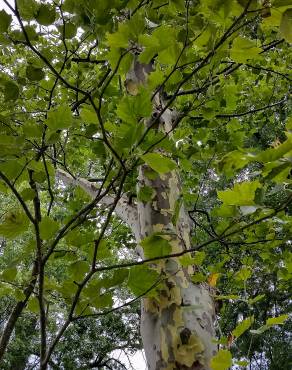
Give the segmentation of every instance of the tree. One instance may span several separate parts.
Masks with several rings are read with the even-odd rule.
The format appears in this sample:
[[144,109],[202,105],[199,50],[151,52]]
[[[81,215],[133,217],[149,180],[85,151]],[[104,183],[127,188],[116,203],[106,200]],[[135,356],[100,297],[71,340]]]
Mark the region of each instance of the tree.
[[[288,45],[291,40],[291,20],[292,4],[290,0],[261,1],[251,0],[225,1],[172,0],[52,1],[18,0],[13,4],[5,0],[6,10],[0,11],[1,73],[0,77],[1,105],[0,165],[2,216],[0,233],[4,239],[1,267],[1,295],[8,303],[8,314],[2,325],[0,357],[6,363],[22,319],[29,315],[37,353],[33,353],[40,369],[85,367],[114,368],[109,362],[94,363],[93,352],[78,355],[77,363],[70,364],[60,350],[76,336],[84,342],[89,334],[77,328],[99,325],[100,317],[122,312],[142,298],[141,335],[149,369],[187,370],[228,369],[234,363],[244,367],[249,363],[275,364],[275,357],[267,353],[259,359],[256,350],[269,344],[252,344],[270,332],[278,336],[287,318],[289,280],[291,276],[291,254],[289,250],[291,235],[291,121],[288,102],[290,78],[286,67],[291,60]],[[29,366],[30,357],[26,354],[22,365]],[[223,328],[218,326],[220,305]]]

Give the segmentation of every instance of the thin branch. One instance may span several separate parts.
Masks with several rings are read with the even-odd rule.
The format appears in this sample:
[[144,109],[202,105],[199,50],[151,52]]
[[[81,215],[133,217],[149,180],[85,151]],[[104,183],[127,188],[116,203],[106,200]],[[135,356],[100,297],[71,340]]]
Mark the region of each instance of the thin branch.
[[124,172],[122,177],[120,181],[119,187],[113,204],[109,211],[106,219],[101,230],[98,238],[95,242],[91,268],[88,274],[86,275],[81,283],[78,283],[78,287],[73,299],[68,315],[68,318],[60,329],[52,343],[48,349],[45,357],[44,364],[47,364],[50,358],[55,347],[72,321],[75,309],[83,289],[90,280],[92,276],[96,273],[96,266],[97,251],[101,241],[109,224],[110,220],[118,201],[121,197],[123,186],[127,176],[127,172]]
[[30,297],[34,290],[37,281],[38,267],[37,261],[35,261],[33,266],[32,273],[29,285],[27,287],[23,292],[25,297],[22,301],[17,302],[10,315],[2,332],[0,340],[0,361],[4,355],[10,339],[14,329],[16,323],[27,303]]
[[252,114],[269,109],[284,103],[287,101],[287,97],[285,97],[285,98],[279,101],[272,104],[267,105],[260,108],[252,109],[248,111],[240,113],[226,114],[219,114],[214,117],[219,118],[228,118],[241,117],[247,115]]
[[49,174],[47,165],[46,160],[44,154],[45,153],[42,153],[42,157],[45,170],[47,181],[48,186],[48,190],[50,197],[50,201],[47,212],[47,216],[51,215],[50,214],[51,209],[54,202],[54,195],[52,190],[50,176]]
[[286,208],[292,201],[292,195],[290,195],[287,200],[270,214],[262,217],[227,233],[225,229],[221,234],[206,241],[193,247],[183,251],[171,254],[150,258],[135,262],[129,262],[122,264],[115,264],[113,265],[96,267],[95,271],[97,272],[108,271],[116,269],[126,268],[150,263],[170,258],[180,257],[186,254],[190,253],[195,252],[215,242],[220,242],[224,236],[224,239],[237,234],[249,228],[269,219],[270,219]]
[[[176,99],[179,93],[181,88],[199,71],[206,65],[215,54],[217,49],[233,34],[233,29],[238,23],[245,15],[251,1],[249,0],[246,5],[243,12],[240,14],[226,31],[214,47],[206,56],[196,67],[193,71],[184,78],[178,85],[174,93],[168,102],[159,113],[152,121],[144,132],[140,139],[136,145],[138,147],[145,139],[148,133],[159,121],[163,114],[170,106]],[[236,30],[240,29],[238,26]]]
[[106,190],[102,191],[105,182],[106,182],[110,172],[111,168],[109,168],[104,178],[104,183],[100,187],[97,192],[93,200],[85,206],[72,217],[61,229],[58,233],[56,237],[48,248],[47,254],[43,257],[43,263],[45,263],[53,252],[55,248],[58,244],[60,240],[64,237],[69,230],[71,226],[73,226],[78,219],[85,216],[98,204],[101,199],[109,193],[112,187],[115,182],[121,175],[121,171],[118,172],[116,176],[112,179],[105,189]]
[[36,250],[38,269],[38,294],[40,325],[41,340],[40,353],[40,361],[42,364],[46,351],[46,313],[44,301],[44,266],[42,263],[42,241],[40,235],[39,223],[41,222],[41,212],[40,201],[36,184],[33,177],[35,171],[31,170],[28,170],[29,178],[29,183],[31,188],[34,192],[33,205],[34,203],[34,215],[35,221],[34,226],[36,245]]
[[35,222],[34,218],[28,208],[22,197],[20,195],[15,187],[10,181],[4,174],[1,170],[0,172],[0,176],[3,180],[8,186],[11,190],[21,205],[23,209],[30,221],[34,224]]
[[107,315],[114,312],[122,309],[131,305],[145,296],[160,284],[164,279],[160,278],[146,290],[141,294],[129,301],[119,306],[114,307],[106,311],[101,312],[99,313],[95,313],[77,316],[72,318],[72,321],[78,321],[78,320],[90,317],[98,317]]
[[86,58],[81,58],[73,57],[75,58],[71,58],[72,63],[73,62],[80,63],[85,63],[98,64],[102,64],[107,63],[107,60],[93,60],[88,57]]

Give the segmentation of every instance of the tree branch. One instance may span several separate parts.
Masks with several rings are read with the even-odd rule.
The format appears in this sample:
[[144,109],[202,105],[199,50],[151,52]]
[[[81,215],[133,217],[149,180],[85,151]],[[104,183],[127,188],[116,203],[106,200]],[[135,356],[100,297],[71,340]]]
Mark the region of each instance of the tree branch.
[[[127,224],[135,236],[138,241],[140,238],[139,234],[138,216],[137,207],[133,204],[129,204],[126,197],[122,196],[119,200],[116,206],[115,211],[116,215],[124,222]],[[74,178],[69,174],[65,171],[61,169],[57,169],[57,176],[63,183],[67,185],[80,186],[85,192],[91,196],[91,198],[95,198],[97,194],[98,190],[91,182],[83,178]],[[108,194],[104,196],[100,199],[98,203],[105,206],[111,206],[114,201],[114,196]]]

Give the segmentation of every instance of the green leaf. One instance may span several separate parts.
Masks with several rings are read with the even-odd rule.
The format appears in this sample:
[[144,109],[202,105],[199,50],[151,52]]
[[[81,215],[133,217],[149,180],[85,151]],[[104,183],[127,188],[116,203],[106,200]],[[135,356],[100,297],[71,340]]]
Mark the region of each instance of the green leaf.
[[88,262],[81,260],[80,260],[72,263],[68,268],[69,273],[71,274],[73,279],[77,281],[80,281],[89,270],[89,266]]
[[132,96],[128,95],[123,98],[117,107],[117,113],[118,117],[122,119],[125,122],[130,124],[137,125],[139,120],[143,117],[149,117],[152,112],[152,106],[150,93],[146,89],[142,89],[138,95]]
[[129,25],[125,23],[123,24],[120,23],[117,32],[111,34],[107,34],[107,37],[108,45],[113,48],[125,48],[127,47],[129,42],[129,38],[130,32]]
[[120,285],[128,278],[129,274],[129,270],[127,269],[119,269],[115,271],[112,277],[103,279],[100,283],[101,286],[108,289],[114,286]]
[[245,367],[249,365],[249,361],[241,360],[243,361],[236,361],[235,364],[239,366]]
[[17,84],[15,82],[11,81],[7,81],[4,86],[4,93],[5,101],[16,100],[19,96],[19,88]]
[[98,295],[93,299],[90,302],[90,304],[94,306],[95,308],[100,309],[108,307],[112,307],[113,303],[112,293],[109,292],[102,295]]
[[26,297],[22,290],[18,289],[19,288],[14,288],[12,292],[11,292],[13,296],[14,297],[19,301],[23,301],[27,298]]
[[238,324],[234,330],[232,331],[232,335],[237,338],[241,336],[246,330],[248,330],[254,321],[254,316],[250,316]]
[[285,314],[274,318],[269,318],[266,320],[266,324],[255,330],[251,330],[249,331],[253,334],[261,334],[275,325],[281,325],[288,319],[289,315]]
[[143,295],[150,296],[154,296],[155,294],[154,290],[149,291],[151,292],[146,293],[146,291],[150,289],[157,282],[158,282],[159,277],[158,273],[153,270],[152,270],[146,266],[135,266],[130,269],[129,275],[128,282],[127,284],[129,289],[132,291],[134,295],[139,296]]
[[194,274],[191,278],[191,279],[194,283],[198,283],[206,281],[207,277],[201,272],[198,272]]
[[262,51],[261,48],[257,47],[255,42],[246,38],[242,37],[237,37],[234,41],[232,45],[232,47],[230,51],[230,57],[236,62],[240,63],[244,63],[249,59],[259,58],[259,53]]
[[81,119],[87,124],[93,123],[94,124],[98,123],[97,116],[94,110],[89,109],[85,108],[83,108],[80,114]]
[[174,212],[172,218],[172,222],[176,227],[177,222],[179,218],[180,211],[183,201],[182,197],[180,195],[176,201],[174,207]]
[[154,191],[151,187],[147,186],[144,186],[140,188],[137,195],[137,199],[142,202],[148,202],[152,199],[154,195]]
[[0,225],[0,235],[1,235],[7,238],[13,238],[23,233],[27,230],[29,225],[29,221],[27,217],[23,212],[19,211],[11,211],[6,214],[4,222]]
[[12,20],[12,16],[11,15],[6,13],[5,10],[1,10],[0,13],[0,32],[5,32],[7,31],[9,26],[10,26]]
[[32,312],[36,314],[40,313],[39,312],[39,302],[37,297],[30,297],[30,298],[27,305],[27,309]]
[[59,226],[57,222],[48,216],[44,216],[41,221],[39,225],[41,239],[47,240],[51,238],[57,231],[59,228]]
[[196,251],[194,257],[192,258],[193,260],[193,265],[194,263],[197,267],[198,266],[202,265],[203,262],[206,257],[206,253],[203,251]]
[[240,280],[245,281],[251,277],[252,273],[250,269],[250,268],[243,266],[240,271],[236,274],[236,278]]
[[18,0],[17,3],[19,12],[21,16],[24,20],[31,20],[35,18],[35,16],[37,13],[39,5],[35,0]]
[[35,65],[28,65],[26,68],[26,75],[29,80],[34,81],[39,81],[43,79],[45,75],[42,69],[34,66]]
[[46,121],[45,119],[45,123],[51,130],[55,131],[69,128],[73,123],[73,120],[70,108],[66,106],[65,106],[60,105],[56,110],[48,112],[48,117]]
[[[201,266],[206,256],[206,253],[203,251],[196,251],[194,256],[192,256],[189,254],[187,254],[179,258],[180,262],[182,266],[187,266],[192,265]],[[205,277],[204,278],[205,280]]]
[[265,294],[260,294],[262,295],[257,295],[256,297],[249,299],[248,300],[248,304],[252,305],[253,304],[261,300],[265,297]]
[[156,69],[156,70],[150,73],[148,79],[148,85],[151,90],[153,90],[163,82],[165,78],[164,75],[163,71],[159,70],[161,69]]
[[214,298],[217,300],[236,300],[240,298],[238,295],[234,295],[230,294],[232,295],[219,295]]
[[287,42],[292,43],[292,8],[290,9],[288,9],[283,13],[280,25],[280,31],[283,36]]
[[144,252],[146,258],[153,258],[161,256],[168,255],[171,251],[171,246],[169,242],[169,241],[164,238],[163,234],[155,233],[143,239],[140,243],[140,244],[143,248]]
[[33,200],[36,194],[34,190],[30,188],[26,188],[22,190],[20,194],[23,200],[25,201],[29,200]]
[[173,160],[160,154],[156,153],[148,153],[146,154],[141,156],[141,157],[147,165],[148,165],[154,170],[160,174],[163,174],[171,171],[175,169],[177,165],[176,164]]
[[54,23],[56,17],[56,13],[53,7],[52,7],[48,4],[41,4],[38,9],[36,17],[35,17],[38,23],[45,26],[52,25],[50,24]]
[[97,252],[97,260],[105,259],[106,258],[110,258],[112,254],[109,246],[106,241],[107,240],[101,240],[98,247]]
[[266,162],[270,162],[275,161],[281,158],[287,153],[292,150],[292,138],[290,134],[288,138],[286,141],[274,148],[270,148],[266,150],[259,153],[254,159],[255,160],[266,163]]
[[230,351],[226,350],[220,349],[216,355],[211,359],[211,363],[210,365],[212,370],[226,370],[230,368],[232,364],[232,356]]
[[72,22],[69,21],[65,23],[67,24],[58,27],[60,34],[61,32],[61,37],[65,36],[63,37],[66,39],[71,39],[76,35],[77,31],[77,26]]
[[9,281],[13,281],[15,278],[17,274],[17,268],[15,267],[11,267],[6,269],[2,272],[1,277],[4,280]]
[[231,205],[246,206],[255,204],[254,199],[256,190],[261,187],[260,181],[256,180],[255,181],[249,182],[236,183],[233,189],[229,189],[224,191],[217,191],[218,197],[224,204]]
[[[63,284],[59,286],[58,285],[56,289],[61,293],[64,298],[71,298],[75,293],[78,287],[77,284],[72,281],[72,279],[68,280],[66,280],[61,283]],[[73,269],[74,271],[74,268]]]
[[288,6],[292,6],[292,0],[274,0],[272,4],[275,7],[281,7]]
[[266,325],[272,326],[275,325],[281,325],[288,319],[289,315],[285,314],[274,318],[268,318],[266,321]]
[[271,326],[265,325],[262,326],[258,329],[254,330],[250,330],[251,335],[252,334],[256,334],[260,335],[261,334],[267,330],[271,328]]

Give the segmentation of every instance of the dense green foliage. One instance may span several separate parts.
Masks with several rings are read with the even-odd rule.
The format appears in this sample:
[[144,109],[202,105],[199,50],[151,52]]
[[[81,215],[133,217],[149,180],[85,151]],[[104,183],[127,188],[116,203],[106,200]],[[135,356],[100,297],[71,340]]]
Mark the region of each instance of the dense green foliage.
[[[162,279],[146,263],[135,265],[134,239],[127,227],[115,215],[114,209],[123,194],[134,205],[136,197],[145,202],[153,197],[151,187],[136,193],[137,167],[145,161],[152,169],[151,177],[178,168],[184,185],[181,195],[193,220],[192,251],[181,256],[181,264],[198,266],[192,281],[211,284],[218,307],[218,340],[222,348],[213,364],[215,370],[227,369],[231,365],[230,350],[235,364],[254,369],[289,370],[292,362],[289,346],[289,290],[292,264],[291,247],[292,213],[291,203],[292,121],[289,117],[289,76],[292,6],[289,0],[260,1],[234,0],[113,0],[109,1],[87,0],[44,1],[18,0],[14,3],[4,0],[5,10],[0,10],[0,235],[2,239],[0,253],[0,328],[3,333],[9,316],[18,302],[26,303],[18,315],[14,333],[0,369],[29,369],[28,358],[33,355],[36,362],[46,359],[53,369],[88,369],[96,359],[101,359],[96,368],[124,368],[110,359],[114,348],[140,349],[138,336],[137,297],[154,294]],[[178,112],[170,134],[157,130],[158,118],[164,108],[159,105],[154,113],[152,97],[159,90],[164,105]],[[137,58],[141,63],[154,64],[146,85],[124,85],[126,75]],[[60,168],[75,177],[88,179],[99,191],[93,201],[79,186],[66,186],[55,174]],[[154,234],[142,242],[146,257],[155,259],[169,254],[168,241]],[[111,206],[100,205],[106,194],[114,198]]]

